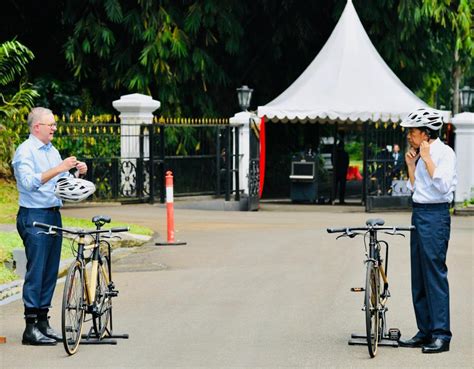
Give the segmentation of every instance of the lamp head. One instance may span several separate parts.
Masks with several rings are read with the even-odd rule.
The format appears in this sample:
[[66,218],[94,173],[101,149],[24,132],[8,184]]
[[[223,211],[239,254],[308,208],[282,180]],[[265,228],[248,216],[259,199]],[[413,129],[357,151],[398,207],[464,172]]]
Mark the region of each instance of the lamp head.
[[248,86],[244,85],[241,87],[236,89],[237,91],[238,99],[240,108],[244,111],[245,111],[249,108],[252,95],[254,89],[250,89]]

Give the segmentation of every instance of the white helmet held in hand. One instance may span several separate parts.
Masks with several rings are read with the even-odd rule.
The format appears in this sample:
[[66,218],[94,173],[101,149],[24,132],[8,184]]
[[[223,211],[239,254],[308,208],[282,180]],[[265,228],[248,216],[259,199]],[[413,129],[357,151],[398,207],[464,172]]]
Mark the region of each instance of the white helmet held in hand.
[[62,178],[57,181],[55,188],[55,195],[59,198],[65,201],[74,202],[79,202],[85,199],[94,193],[96,189],[95,185],[91,182],[86,180],[72,177],[68,177],[66,178]]
[[427,128],[433,130],[440,130],[443,124],[443,120],[442,116],[439,111],[429,108],[420,108],[409,114],[401,123],[401,127],[414,128]]

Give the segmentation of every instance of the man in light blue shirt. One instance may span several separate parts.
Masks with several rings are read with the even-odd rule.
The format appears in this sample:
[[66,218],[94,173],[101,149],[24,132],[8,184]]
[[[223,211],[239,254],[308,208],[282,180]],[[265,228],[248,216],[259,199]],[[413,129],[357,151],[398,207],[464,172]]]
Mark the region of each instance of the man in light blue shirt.
[[437,353],[449,351],[452,334],[450,327],[449,292],[447,273],[446,258],[450,236],[450,217],[449,208],[457,182],[455,153],[451,148],[440,141],[438,134],[443,124],[443,119],[439,112],[428,108],[422,108],[410,114],[400,125],[408,128],[408,141],[411,147],[405,156],[409,179],[406,186],[413,192],[412,199],[413,203],[412,224],[417,228],[412,232],[410,245],[411,257],[412,296],[418,331],[412,339],[398,341],[401,347],[421,347],[423,353]]
[[24,243],[27,260],[27,268],[23,289],[23,299],[25,311],[26,328],[23,334],[22,343],[26,345],[53,345],[62,340],[61,336],[50,327],[48,320],[48,314],[56,282],[60,259],[62,239],[61,235],[53,237],[42,234],[38,234],[38,230],[31,224],[36,221],[61,227],[62,222],[59,210],[62,205],[62,201],[56,197],[54,190],[58,178],[70,176],[69,170],[76,168],[79,175],[87,173],[87,165],[72,156],[62,160],[58,151],[51,143],[57,127],[53,113],[48,109],[38,107],[33,109],[28,116],[28,124],[31,136],[17,148],[12,163],[19,193],[19,209],[17,217],[17,229]]

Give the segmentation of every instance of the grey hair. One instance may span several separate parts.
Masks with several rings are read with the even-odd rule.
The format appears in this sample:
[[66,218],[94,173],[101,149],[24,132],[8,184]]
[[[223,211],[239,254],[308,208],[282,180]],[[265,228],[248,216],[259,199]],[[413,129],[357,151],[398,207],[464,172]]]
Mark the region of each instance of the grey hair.
[[41,107],[34,107],[28,115],[27,121],[30,131],[33,125],[33,124],[40,120],[44,115],[49,115],[49,114],[53,115],[53,112],[49,109]]

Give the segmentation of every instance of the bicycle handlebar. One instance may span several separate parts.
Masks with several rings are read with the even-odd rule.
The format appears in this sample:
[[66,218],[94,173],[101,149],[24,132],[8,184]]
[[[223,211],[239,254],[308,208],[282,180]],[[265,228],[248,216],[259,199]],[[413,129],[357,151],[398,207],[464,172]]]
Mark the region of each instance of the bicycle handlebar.
[[327,228],[327,232],[330,233],[347,233],[355,231],[372,231],[370,230],[379,231],[394,231],[392,232],[401,231],[411,231],[415,229],[415,226],[411,225],[411,226],[370,226],[356,227],[334,228]]
[[110,229],[92,230],[88,231],[82,230],[74,230],[63,228],[34,221],[32,226],[45,229],[49,232],[54,232],[59,231],[77,235],[89,235],[103,233],[112,233],[125,232],[129,231],[130,227],[115,227]]

